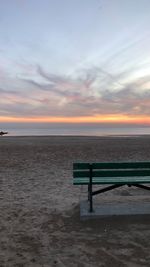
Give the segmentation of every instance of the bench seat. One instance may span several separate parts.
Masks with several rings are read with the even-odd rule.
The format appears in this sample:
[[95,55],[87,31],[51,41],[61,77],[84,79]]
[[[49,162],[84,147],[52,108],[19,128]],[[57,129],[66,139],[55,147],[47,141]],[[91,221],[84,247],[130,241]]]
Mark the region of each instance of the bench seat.
[[[96,177],[92,178],[92,184],[94,185],[98,184],[97,185],[103,184],[101,185],[108,184],[122,184],[126,185],[137,184],[143,184],[150,183],[150,177],[118,177],[114,179],[113,177]],[[85,178],[74,178],[73,183],[75,185],[88,185],[90,182],[90,178],[89,178],[83,177]]]

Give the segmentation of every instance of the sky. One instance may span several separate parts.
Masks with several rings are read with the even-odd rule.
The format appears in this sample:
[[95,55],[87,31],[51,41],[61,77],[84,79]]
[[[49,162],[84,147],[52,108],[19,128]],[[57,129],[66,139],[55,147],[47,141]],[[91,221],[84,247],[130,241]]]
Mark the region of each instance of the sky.
[[0,0],[0,123],[110,123],[115,125],[116,123],[150,125],[150,18],[150,0],[144,0],[30,0]]

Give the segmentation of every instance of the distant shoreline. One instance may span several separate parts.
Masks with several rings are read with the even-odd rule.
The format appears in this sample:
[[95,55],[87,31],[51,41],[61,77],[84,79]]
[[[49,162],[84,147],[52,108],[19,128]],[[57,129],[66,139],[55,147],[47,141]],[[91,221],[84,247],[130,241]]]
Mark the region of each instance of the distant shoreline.
[[39,139],[46,138],[66,138],[64,139],[76,138],[81,139],[85,138],[92,139],[94,138],[99,139],[104,138],[109,139],[113,138],[113,139],[117,138],[121,139],[119,138],[150,138],[150,134],[121,134],[115,135],[117,134],[107,135],[9,135],[9,134],[6,136],[1,136],[0,139],[8,139],[13,138],[17,139],[17,138],[21,139],[22,138],[41,138]]

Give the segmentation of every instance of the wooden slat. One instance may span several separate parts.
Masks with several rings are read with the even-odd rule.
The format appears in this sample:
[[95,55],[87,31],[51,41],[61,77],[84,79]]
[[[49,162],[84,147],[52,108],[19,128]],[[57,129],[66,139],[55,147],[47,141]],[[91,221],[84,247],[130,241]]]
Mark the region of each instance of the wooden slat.
[[[150,176],[150,170],[144,170],[138,169],[140,170],[109,170],[93,171],[92,173],[92,177],[123,177],[135,177],[139,176],[142,177],[146,176]],[[73,177],[75,178],[90,177],[90,171],[74,171],[73,173]]]
[[[93,178],[92,181],[93,184],[141,184],[150,183],[150,177],[142,177],[144,178],[138,177],[125,177],[127,178],[121,177],[115,178],[115,179],[111,177],[107,177],[107,179],[105,178],[101,178],[97,177],[99,178]],[[89,178],[76,178],[73,180],[73,184],[76,185],[85,185],[89,184]]]
[[88,185],[89,183],[89,178],[76,178],[73,180],[73,184],[76,185]]
[[103,183],[103,184],[107,183],[112,184],[112,183],[114,184],[119,183],[128,184],[128,183],[132,184],[135,183],[133,184],[138,183],[150,183],[150,177],[133,177],[135,178],[131,177],[106,177],[108,178],[102,177],[103,178],[99,177],[95,177],[94,179],[93,177],[93,182],[96,183]]
[[[143,176],[150,176],[150,170],[144,170],[138,169],[140,170],[110,170],[94,171],[92,172],[92,176],[95,177],[126,177]],[[79,172],[79,176],[75,176],[78,177],[80,177],[80,173]],[[83,175],[82,177],[84,177]]]
[[73,170],[80,170],[89,169],[90,164],[88,163],[73,163]]
[[93,163],[92,166],[94,169],[130,169],[139,168],[137,169],[144,168],[150,168],[150,162],[102,162],[98,163]]
[[149,168],[150,170],[150,162],[101,162],[97,163],[73,163],[73,169],[76,170],[89,169],[89,166],[92,164],[93,169],[134,169],[134,168],[138,169],[145,168],[143,169]]
[[76,178],[90,177],[90,172],[88,171],[74,171],[73,173],[73,177]]

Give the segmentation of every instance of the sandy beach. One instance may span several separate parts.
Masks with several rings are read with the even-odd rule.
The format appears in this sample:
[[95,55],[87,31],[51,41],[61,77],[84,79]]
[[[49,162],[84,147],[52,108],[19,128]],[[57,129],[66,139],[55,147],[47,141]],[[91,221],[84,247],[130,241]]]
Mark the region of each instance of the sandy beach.
[[[93,267],[100,266],[105,267],[109,266],[114,267],[118,267],[122,266],[133,267],[150,266],[150,215],[132,216],[124,216],[95,219],[80,221],[79,206],[80,201],[85,197],[86,189],[72,184],[72,163],[78,161],[90,162],[121,161],[150,161],[150,136],[146,136],[87,137],[56,136],[34,137],[10,137],[8,136],[0,138],[0,208],[0,267],[65,267]],[[146,202],[150,201],[150,192],[137,189],[121,188],[96,197],[97,201],[111,202],[112,201],[127,201]]]

